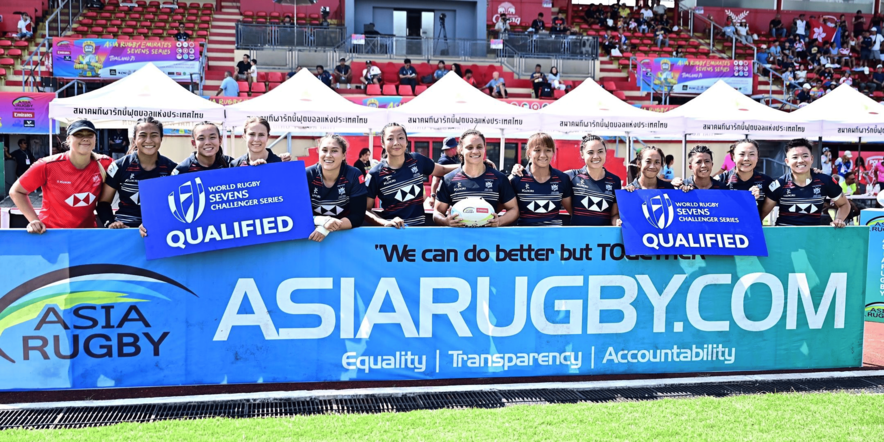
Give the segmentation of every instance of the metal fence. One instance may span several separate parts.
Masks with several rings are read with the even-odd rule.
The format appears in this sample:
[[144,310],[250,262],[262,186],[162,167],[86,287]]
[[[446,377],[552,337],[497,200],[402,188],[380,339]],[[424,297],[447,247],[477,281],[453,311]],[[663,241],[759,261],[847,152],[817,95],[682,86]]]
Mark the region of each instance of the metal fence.
[[442,57],[467,58],[485,58],[496,59],[499,55],[499,49],[492,49],[489,40],[443,39],[437,38],[382,36],[373,36],[367,35],[363,38],[355,41],[351,38],[347,38],[340,50],[349,54],[362,55],[374,55],[383,58],[400,58],[406,56],[418,58]]
[[83,0],[61,0],[58,7],[45,21],[47,30],[47,35],[51,37],[57,37],[62,35],[71,28],[78,17],[85,9],[83,5]]
[[327,27],[257,24],[236,23],[236,45],[238,49],[285,48],[320,48],[325,49],[338,47],[344,40],[347,30],[343,27]]
[[508,33],[503,36],[504,43],[517,53],[530,56],[544,56],[562,58],[583,58],[597,61],[599,53],[598,37],[592,36],[567,36],[563,35],[555,36],[534,35],[519,33]]

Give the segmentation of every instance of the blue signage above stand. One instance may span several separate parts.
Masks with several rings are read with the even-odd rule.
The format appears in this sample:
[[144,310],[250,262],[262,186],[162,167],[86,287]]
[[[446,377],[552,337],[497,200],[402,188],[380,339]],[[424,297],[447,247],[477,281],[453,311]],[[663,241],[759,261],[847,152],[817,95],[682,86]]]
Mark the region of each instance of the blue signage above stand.
[[769,256],[755,200],[749,191],[697,190],[686,192],[679,190],[637,190],[633,192],[618,190],[616,196],[622,221],[623,237],[626,253],[633,255],[683,255],[687,254],[741,256]]
[[303,160],[250,167],[241,167],[199,172],[142,181],[138,184],[142,203],[143,223],[148,232],[145,242],[145,250],[148,260],[235,247],[307,238],[314,229],[312,213]]

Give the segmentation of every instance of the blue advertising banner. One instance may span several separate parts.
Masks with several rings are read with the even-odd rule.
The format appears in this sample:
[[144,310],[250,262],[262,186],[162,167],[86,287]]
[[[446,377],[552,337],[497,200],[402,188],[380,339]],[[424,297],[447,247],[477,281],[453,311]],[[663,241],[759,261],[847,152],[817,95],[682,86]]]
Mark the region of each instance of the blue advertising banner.
[[152,259],[273,242],[307,238],[314,229],[311,206],[303,160],[257,166],[221,169],[141,181],[139,187],[144,225],[149,230],[145,241],[146,258]]
[[762,231],[762,227],[754,197],[747,191],[708,190],[684,192],[680,190],[637,190],[633,192],[618,190],[616,195],[621,217],[624,242],[627,254],[669,255],[694,254],[736,256],[767,256],[768,251]]
[[866,209],[861,211],[860,218],[861,225],[869,227],[869,239],[867,272],[865,320],[872,322],[884,322],[884,209]]
[[630,256],[624,252],[619,228],[531,228],[471,229],[411,228],[401,230],[365,227],[331,234],[324,242],[292,241],[146,261],[143,242],[135,230],[52,230],[40,236],[18,231],[0,231],[0,385],[0,390],[70,389],[247,383],[441,379],[813,369],[861,366],[867,229],[765,228],[770,257]]

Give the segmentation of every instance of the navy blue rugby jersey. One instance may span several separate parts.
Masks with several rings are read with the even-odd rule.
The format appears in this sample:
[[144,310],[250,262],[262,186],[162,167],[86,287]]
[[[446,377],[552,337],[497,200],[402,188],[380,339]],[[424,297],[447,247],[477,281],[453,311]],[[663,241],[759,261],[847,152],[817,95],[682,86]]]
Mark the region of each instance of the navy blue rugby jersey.
[[474,178],[467,176],[463,171],[461,167],[447,174],[446,174],[437,193],[437,200],[446,204],[453,205],[464,199],[472,197],[482,198],[498,211],[502,209],[502,204],[509,202],[516,197],[511,184],[505,175],[495,169],[487,168],[481,176]]
[[233,160],[234,159],[226,155],[215,155],[215,161],[210,167],[205,167],[200,164],[196,157],[196,153],[194,153],[179,164],[175,169],[172,175],[210,170],[220,169],[229,167]]
[[[242,167],[249,166],[248,153],[232,161],[230,167]],[[280,156],[278,156],[269,149],[267,149],[268,153],[268,156],[266,160],[267,163],[277,163],[281,162]]]
[[[725,185],[720,181],[715,178],[711,178],[712,186],[708,189],[698,189],[701,190],[722,190],[726,189]],[[694,186],[694,178],[693,176],[684,180],[683,183],[685,185]]]
[[307,168],[307,179],[314,216],[330,216],[337,219],[342,219],[358,212],[363,216],[366,209],[365,199],[368,191],[365,185],[365,178],[357,168],[342,163],[337,181],[333,187],[326,187],[323,182],[321,164],[316,164]]
[[432,176],[436,163],[424,156],[417,153],[406,153],[404,165],[398,169],[391,169],[386,159],[382,159],[380,163],[371,169],[366,179],[366,183],[368,190],[368,198],[380,198],[380,205],[383,210],[381,215],[384,219],[391,220],[397,217],[401,218],[407,226],[420,226],[425,225],[425,215],[423,207],[425,196],[423,184],[427,177]]
[[[656,189],[665,190],[670,190],[674,188],[671,183],[660,179],[657,180],[657,185]],[[629,184],[638,189],[642,189],[640,184],[638,178]]]
[[738,174],[734,169],[730,171],[719,175],[718,180],[722,182],[727,190],[741,190],[750,191],[754,186],[760,190],[758,199],[756,197],[756,204],[760,211],[769,190],[769,186],[774,179],[764,174],[755,172],[749,180],[745,181],[741,180]]
[[615,191],[621,189],[621,178],[605,170],[605,176],[597,181],[592,179],[586,166],[582,168],[570,170],[566,172],[571,182],[574,197],[572,203],[571,225],[596,226],[611,226],[613,205],[617,203]]
[[115,219],[130,227],[139,227],[142,223],[139,190],[139,181],[172,175],[177,165],[175,162],[161,155],[158,156],[156,165],[151,171],[144,170],[140,164],[137,153],[132,153],[113,162],[107,170],[105,183],[117,191],[120,198],[119,208],[115,215]]
[[540,183],[530,174],[530,167],[523,170],[523,176],[511,178],[510,183],[518,200],[519,210],[518,226],[547,226],[551,225],[558,226],[562,225],[562,221],[559,215],[562,208],[562,199],[571,197],[573,193],[570,179],[565,173],[550,167],[551,175],[546,182]]
[[803,187],[795,184],[791,172],[771,182],[768,187],[767,197],[778,203],[779,211],[776,226],[816,226],[821,224],[820,218],[822,213],[825,198],[836,199],[842,195],[842,190],[839,184],[829,175],[812,173],[809,183]]

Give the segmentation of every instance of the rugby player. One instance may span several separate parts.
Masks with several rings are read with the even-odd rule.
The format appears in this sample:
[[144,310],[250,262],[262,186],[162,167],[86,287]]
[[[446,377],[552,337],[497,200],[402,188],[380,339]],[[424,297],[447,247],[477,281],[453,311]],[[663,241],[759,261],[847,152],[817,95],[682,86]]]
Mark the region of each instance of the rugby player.
[[639,174],[633,182],[628,185],[626,190],[631,192],[637,189],[674,189],[673,185],[669,182],[658,179],[664,156],[662,150],[654,146],[647,146],[640,151],[638,156],[639,164]]
[[435,223],[442,226],[463,227],[459,216],[449,213],[449,207],[468,197],[481,197],[498,211],[505,208],[506,212],[503,216],[493,213],[493,219],[486,226],[495,227],[513,224],[519,219],[519,206],[511,184],[505,175],[485,164],[486,147],[484,134],[471,128],[461,135],[459,145],[461,164],[457,169],[445,175],[437,195],[433,217]]
[[582,137],[580,151],[586,165],[582,168],[566,171],[571,183],[574,195],[571,216],[571,225],[595,226],[621,226],[621,221],[614,191],[621,189],[621,179],[604,168],[606,162],[607,146],[601,137],[590,134]]
[[[143,180],[171,175],[177,166],[176,163],[158,153],[163,139],[163,124],[152,117],[138,119],[132,131],[132,144],[135,148],[135,152],[117,160],[108,168],[105,183],[97,208],[98,216],[103,226],[114,229],[130,227],[138,227],[142,235],[147,235],[142,223],[138,183]],[[115,215],[111,205],[117,192],[120,194],[119,208]]]
[[231,167],[255,166],[270,163],[276,163],[290,160],[290,155],[285,152],[285,159],[273,153],[267,146],[269,140],[270,128],[269,122],[266,119],[258,117],[252,117],[247,119],[244,125],[244,136],[246,141],[248,152],[231,163]]
[[527,168],[519,168],[518,175],[514,172],[509,179],[517,198],[519,210],[518,226],[558,226],[563,225],[559,215],[563,207],[568,213],[572,213],[572,198],[573,193],[570,178],[563,172],[551,167],[551,162],[556,152],[555,142],[551,136],[542,132],[531,135],[526,146],[526,156],[529,160]]
[[755,171],[759,156],[759,145],[755,140],[746,139],[735,142],[729,151],[736,165],[733,169],[718,176],[718,180],[729,190],[746,190],[751,192],[755,198],[761,219],[765,217],[770,213],[762,210],[766,197],[766,192],[773,179],[766,175]]
[[812,146],[807,139],[794,139],[785,144],[786,162],[790,169],[784,176],[772,181],[768,186],[762,213],[767,214],[775,207],[779,207],[779,214],[776,222],[776,226],[810,226],[819,225],[825,199],[830,198],[837,209],[837,213],[830,225],[839,228],[843,227],[850,212],[850,206],[839,185],[831,176],[814,172],[811,167],[813,161]]
[[[94,213],[102,188],[102,184],[113,161],[110,157],[94,153],[97,137],[95,126],[89,120],[77,120],[68,126],[66,142],[69,150],[63,153],[42,158],[36,162],[14,183],[10,190],[10,197],[29,222],[26,229],[30,233],[43,234],[47,229],[60,228],[96,228],[96,222]],[[43,191],[43,205],[39,217],[27,196],[35,190],[42,187]]]
[[[366,206],[366,220],[373,225],[401,228],[405,226],[421,226],[426,224],[423,206],[425,196],[423,183],[429,176],[442,176],[458,168],[458,165],[441,165],[420,154],[407,152],[408,144],[407,134],[404,127],[395,122],[385,125],[381,135],[385,153],[380,163],[372,168],[366,178],[366,184],[368,191]],[[376,198],[380,198],[380,204],[383,211],[379,216],[372,211]]]
[[693,172],[693,176],[683,180],[680,184],[677,178],[670,183],[675,187],[679,187],[683,190],[701,189],[702,190],[718,190],[725,189],[724,185],[718,180],[711,177],[713,164],[713,155],[711,150],[705,145],[698,145],[691,149],[688,156],[688,168]]
[[366,199],[368,191],[365,185],[365,177],[360,170],[345,163],[348,143],[344,138],[338,135],[329,134],[319,140],[317,164],[307,169],[307,179],[314,216],[315,231],[308,238],[319,243],[332,232],[351,229],[362,225],[365,215]]
[[230,167],[233,160],[230,156],[224,155],[221,146],[221,135],[220,130],[215,124],[208,121],[204,121],[197,124],[192,131],[192,138],[191,142],[194,147],[194,153],[178,165],[172,175],[218,169]]

